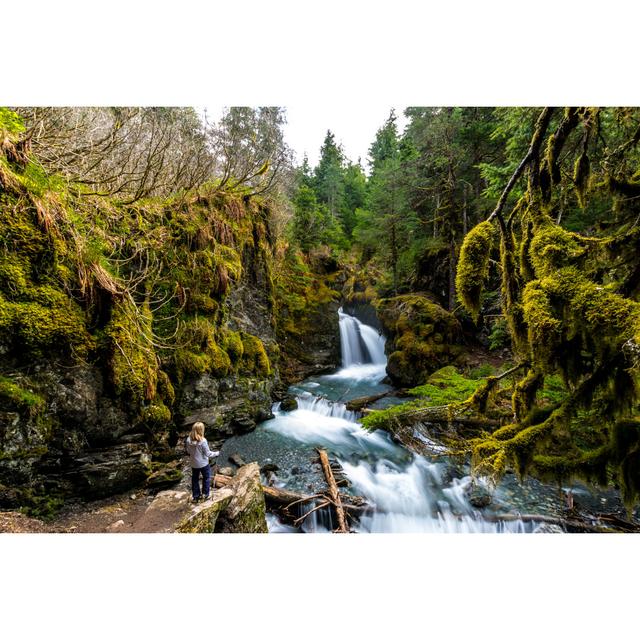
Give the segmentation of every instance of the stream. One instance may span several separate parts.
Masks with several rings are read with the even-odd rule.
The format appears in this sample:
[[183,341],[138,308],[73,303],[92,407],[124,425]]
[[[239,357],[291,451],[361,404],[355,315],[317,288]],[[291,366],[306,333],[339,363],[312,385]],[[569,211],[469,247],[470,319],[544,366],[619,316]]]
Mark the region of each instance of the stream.
[[[519,519],[519,513],[561,516],[566,504],[565,492],[570,488],[576,501],[586,508],[605,511],[619,507],[619,499],[613,490],[597,491],[578,483],[562,488],[530,479],[520,483],[509,473],[491,493],[481,479],[472,480],[469,468],[437,455],[442,451],[436,442],[430,444],[434,458],[417,455],[393,441],[386,431],[367,432],[358,421],[358,414],[347,410],[345,403],[351,399],[382,393],[393,388],[383,382],[386,376],[385,338],[375,329],[340,311],[339,316],[342,368],[333,374],[308,378],[288,390],[297,397],[298,409],[286,412],[276,403],[273,408],[274,418],[261,423],[253,432],[229,439],[221,450],[219,466],[229,465],[229,455],[238,454],[245,460],[271,466],[275,471],[270,480],[275,486],[306,494],[315,494],[326,490],[326,482],[319,464],[316,447],[326,448],[331,460],[338,462],[348,483],[341,491],[364,497],[371,506],[350,528],[357,532],[402,532],[525,533],[544,530],[544,526]],[[295,527],[281,522],[275,514],[268,514],[269,532],[330,532],[336,526],[328,509],[319,509],[308,516]],[[380,408],[401,400],[385,396],[371,407]],[[490,503],[482,508],[473,507],[478,495],[491,498]],[[516,519],[494,522],[492,516],[506,514]],[[312,502],[299,507],[301,516],[314,507]]]

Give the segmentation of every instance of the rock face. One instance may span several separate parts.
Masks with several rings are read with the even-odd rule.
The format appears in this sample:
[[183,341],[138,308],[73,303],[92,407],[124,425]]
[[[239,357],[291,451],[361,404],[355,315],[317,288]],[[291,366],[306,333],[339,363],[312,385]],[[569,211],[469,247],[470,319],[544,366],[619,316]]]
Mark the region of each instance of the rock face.
[[266,512],[265,501],[260,479],[260,470],[257,463],[250,463],[240,468],[232,482],[228,487],[234,495],[226,509],[220,514],[216,527],[216,532],[233,533],[267,533]]
[[209,375],[204,375],[187,383],[183,389],[177,405],[177,415],[182,417],[182,424],[185,430],[195,422],[201,421],[208,427],[207,433],[215,432],[215,437],[222,438],[254,429],[258,422],[274,417],[271,411],[271,392],[275,381],[250,378],[239,379],[227,378],[217,379]]
[[281,374],[287,383],[295,382],[312,375],[318,375],[331,372],[340,366],[341,361],[340,338],[338,318],[338,310],[340,305],[337,300],[317,305],[298,326],[298,331],[296,335],[283,336],[282,343],[284,361],[281,370]]
[[444,366],[451,364],[462,352],[461,342],[462,332],[457,319],[450,313],[424,295],[418,294],[409,294],[380,300],[377,304],[378,314],[384,331],[387,336],[386,351],[388,356],[387,373],[394,384],[403,387],[410,387],[423,384],[431,373]]

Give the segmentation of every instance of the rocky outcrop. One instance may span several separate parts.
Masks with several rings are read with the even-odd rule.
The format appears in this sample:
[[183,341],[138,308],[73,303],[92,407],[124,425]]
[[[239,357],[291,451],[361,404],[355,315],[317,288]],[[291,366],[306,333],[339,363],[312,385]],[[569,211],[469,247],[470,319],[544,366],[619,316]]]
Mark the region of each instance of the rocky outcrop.
[[332,372],[339,367],[341,362],[340,339],[338,319],[338,310],[341,304],[337,301],[332,301],[315,306],[298,326],[295,334],[287,335],[282,338],[283,364],[281,368],[281,374],[287,383],[295,382],[312,375],[319,375]]
[[257,463],[250,463],[240,468],[228,488],[233,491],[233,497],[227,508],[221,513],[216,526],[216,532],[235,533],[267,533],[266,512],[265,500],[260,479],[260,469]]
[[462,332],[456,317],[423,294],[407,294],[391,298],[382,299],[377,302],[377,311],[387,340],[385,349],[388,356],[387,373],[394,384],[403,387],[411,387],[423,384],[431,373],[444,366],[451,364],[462,352]]
[[[214,489],[210,499],[196,504],[192,503],[189,491],[168,490],[158,493],[143,515],[134,525],[132,531],[136,532],[221,533],[267,533],[265,501],[260,481],[260,471],[256,462],[243,466],[227,486]],[[112,531],[119,530],[115,526]]]
[[222,438],[254,429],[259,422],[272,417],[271,407],[272,403],[271,394],[274,383],[273,379],[263,380],[252,378],[229,378],[217,379],[210,375],[204,375],[184,385],[177,405],[177,415],[182,416],[181,423],[185,429],[198,420],[202,422],[208,427],[208,433],[214,432],[215,437]]

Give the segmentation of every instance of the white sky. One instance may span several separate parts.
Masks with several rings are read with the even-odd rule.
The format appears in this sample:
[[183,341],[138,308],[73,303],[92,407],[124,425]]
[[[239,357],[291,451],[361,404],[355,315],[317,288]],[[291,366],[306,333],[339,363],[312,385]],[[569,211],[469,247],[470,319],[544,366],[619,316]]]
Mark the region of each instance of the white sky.
[[[336,102],[335,106],[320,105],[316,107],[296,106],[287,107],[287,124],[285,128],[286,140],[296,153],[296,162],[301,162],[305,151],[312,167],[318,162],[320,148],[328,128],[335,134],[337,142],[341,144],[346,157],[354,162],[361,158],[363,167],[367,169],[368,150],[375,137],[376,132],[385,122],[392,107],[379,105],[369,106],[364,103],[359,104],[354,101],[348,104]],[[404,107],[395,106],[399,131],[403,130],[406,120],[402,114]]]
[[[296,164],[301,163],[306,152],[312,167],[317,164],[321,147],[328,129],[334,133],[336,141],[342,146],[346,158],[354,162],[361,158],[363,168],[368,171],[368,151],[378,129],[383,126],[392,108],[395,108],[398,129],[401,133],[406,123],[406,119],[403,115],[404,107],[380,105],[353,102],[348,104],[336,101],[335,106],[323,105],[303,105],[285,106],[287,122],[284,128],[286,142],[294,151]],[[212,120],[217,120],[224,109],[220,106],[206,107],[208,117]]]

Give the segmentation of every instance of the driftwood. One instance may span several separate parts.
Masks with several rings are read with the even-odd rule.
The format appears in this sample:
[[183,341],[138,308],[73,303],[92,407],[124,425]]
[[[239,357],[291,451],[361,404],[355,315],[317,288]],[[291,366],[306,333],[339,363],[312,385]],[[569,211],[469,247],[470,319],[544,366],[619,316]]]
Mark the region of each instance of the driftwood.
[[338,531],[344,533],[348,533],[349,529],[342,504],[338,487],[333,474],[326,450],[322,449],[317,449],[319,456],[321,465],[329,488],[329,492],[337,515],[338,523]]
[[[320,498],[327,499],[324,494],[306,495],[293,492],[285,489],[262,485],[266,503],[271,507],[284,510],[294,505]],[[343,510],[355,516],[360,515],[367,510],[367,506],[361,498],[353,497],[353,504],[342,502]],[[216,474],[214,479],[215,487],[223,487],[232,482],[233,478],[219,474]],[[342,494],[340,497],[345,498]]]

